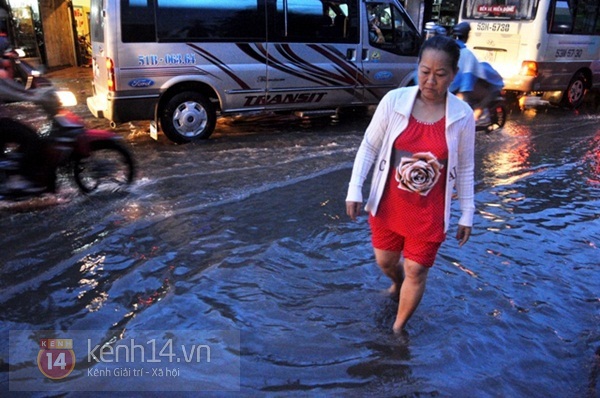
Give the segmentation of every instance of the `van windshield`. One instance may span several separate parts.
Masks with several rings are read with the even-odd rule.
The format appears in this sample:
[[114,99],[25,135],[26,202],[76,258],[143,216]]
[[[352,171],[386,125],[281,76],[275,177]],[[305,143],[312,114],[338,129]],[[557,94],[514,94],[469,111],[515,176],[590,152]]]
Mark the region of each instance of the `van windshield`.
[[499,19],[506,20],[533,20],[535,17],[539,1],[540,0],[464,0],[462,19],[486,19],[495,20]]

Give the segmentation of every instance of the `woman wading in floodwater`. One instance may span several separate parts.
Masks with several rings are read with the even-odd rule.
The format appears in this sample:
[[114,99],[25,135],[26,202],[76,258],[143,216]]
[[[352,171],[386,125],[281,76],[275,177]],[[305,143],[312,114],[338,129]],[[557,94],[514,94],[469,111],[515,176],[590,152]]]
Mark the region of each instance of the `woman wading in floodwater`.
[[399,296],[399,305],[393,328],[394,332],[401,332],[419,304],[424,293],[429,269],[433,266],[438,249],[446,237],[450,218],[450,204],[454,187],[457,191],[461,212],[456,237],[461,247],[470,237],[474,211],[474,148],[475,126],[473,112],[469,106],[447,91],[458,70],[459,48],[451,38],[436,35],[424,42],[419,55],[418,70],[418,86],[397,89],[390,92],[381,100],[356,155],[346,201],[347,214],[354,221],[360,212],[363,200],[362,187],[372,167],[373,171],[370,194],[366,204],[376,261],[383,273],[393,281],[390,293]]

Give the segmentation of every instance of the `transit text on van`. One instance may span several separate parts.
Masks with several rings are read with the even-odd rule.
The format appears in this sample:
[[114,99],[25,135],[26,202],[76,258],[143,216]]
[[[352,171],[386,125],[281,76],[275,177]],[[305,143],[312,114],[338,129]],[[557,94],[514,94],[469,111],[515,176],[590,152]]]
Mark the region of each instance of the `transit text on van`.
[[285,94],[269,95],[247,96],[244,106],[271,105],[278,104],[319,103],[327,93],[322,92],[318,93]]

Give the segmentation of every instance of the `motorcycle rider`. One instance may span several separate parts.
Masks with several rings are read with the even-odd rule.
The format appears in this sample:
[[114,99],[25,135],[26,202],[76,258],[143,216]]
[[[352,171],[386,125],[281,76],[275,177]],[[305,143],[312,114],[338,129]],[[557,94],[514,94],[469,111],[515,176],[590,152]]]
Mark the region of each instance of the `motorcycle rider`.
[[489,113],[487,109],[489,105],[495,98],[499,96],[504,85],[501,77],[489,63],[484,62],[480,62],[472,51],[465,46],[468,39],[471,27],[468,22],[461,22],[453,27],[452,34],[460,47],[459,70],[449,90],[468,103],[473,109],[475,118],[478,125],[485,125],[489,123]]
[[24,102],[32,102],[42,107],[47,114],[55,115],[61,104],[52,88],[47,88],[32,90],[27,90],[12,79],[6,71],[0,69],[0,148],[5,143],[9,142],[18,143],[22,156],[20,165],[22,173],[18,176],[12,176],[6,185],[9,191],[20,191],[30,193],[42,192],[43,188],[36,181],[43,175],[44,171],[38,161],[41,148],[40,139],[34,129],[14,119],[14,113],[6,109],[5,103]]

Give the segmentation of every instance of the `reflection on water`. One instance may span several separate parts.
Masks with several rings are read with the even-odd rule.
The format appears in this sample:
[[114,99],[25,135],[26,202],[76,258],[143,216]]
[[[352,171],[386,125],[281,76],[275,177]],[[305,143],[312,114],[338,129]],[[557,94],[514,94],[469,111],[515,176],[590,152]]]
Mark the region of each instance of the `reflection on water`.
[[[209,143],[186,146],[135,146],[142,176],[129,194],[82,197],[72,191],[64,204],[20,213],[4,211],[0,226],[4,232],[0,285],[1,329],[100,330],[118,336],[143,330],[240,330],[241,395],[426,396],[594,396],[598,395],[599,304],[598,248],[600,237],[598,214],[600,134],[597,117],[548,116],[513,118],[501,132],[477,136],[476,223],[471,242],[459,250],[451,229],[429,278],[426,296],[402,339],[390,334],[397,303],[384,293],[388,283],[374,264],[365,214],[356,224],[346,219],[343,202],[352,161],[365,124],[335,126],[323,133],[272,130],[263,135],[218,136]],[[76,379],[55,385],[65,390],[81,387],[82,373]],[[22,382],[35,387],[40,375],[33,373]],[[20,359],[18,366],[36,368],[34,359]],[[1,387],[8,388],[6,366]]]
[[583,157],[583,164],[580,172],[579,173],[591,186],[598,187],[600,186],[600,150],[597,149],[600,148],[600,129],[596,134],[590,141],[590,148],[588,149]]
[[486,184],[493,185],[508,185],[533,173],[530,168],[529,158],[532,152],[536,151],[530,138],[531,134],[531,130],[526,126],[518,126],[513,129],[502,131],[511,139],[506,141],[505,145],[492,152],[484,153],[481,168],[487,172],[483,180]]

